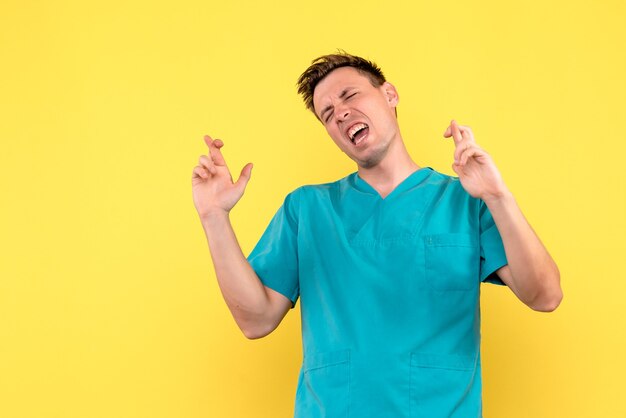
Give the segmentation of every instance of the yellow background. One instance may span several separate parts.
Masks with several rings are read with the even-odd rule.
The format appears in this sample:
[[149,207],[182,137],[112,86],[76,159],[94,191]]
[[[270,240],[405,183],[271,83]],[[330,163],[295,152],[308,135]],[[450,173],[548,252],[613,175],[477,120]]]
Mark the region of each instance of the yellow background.
[[295,93],[295,81],[313,58],[340,48],[375,60],[400,93],[399,118],[407,146],[418,163],[451,174],[453,144],[441,136],[451,118],[472,127],[478,143],[491,153],[526,215],[560,266],[565,299],[556,313],[542,314],[527,309],[507,288],[485,285],[482,293],[484,409],[486,418],[625,417],[626,325],[624,258],[626,229],[625,142],[626,7],[623,1],[430,2],[317,1],[306,4],[288,1],[58,2],[3,0],[0,11],[0,418],[291,417],[300,359],[299,308],[290,312],[277,331],[262,340],[246,341],[231,317],[217,287],[203,231],[192,203],[190,177],[200,155],[207,152],[202,137],[206,132],[225,141],[224,152],[235,176],[248,160],[256,164],[246,194],[230,216],[245,254],[249,252],[287,193],[300,185],[336,180],[356,168],[334,145]]

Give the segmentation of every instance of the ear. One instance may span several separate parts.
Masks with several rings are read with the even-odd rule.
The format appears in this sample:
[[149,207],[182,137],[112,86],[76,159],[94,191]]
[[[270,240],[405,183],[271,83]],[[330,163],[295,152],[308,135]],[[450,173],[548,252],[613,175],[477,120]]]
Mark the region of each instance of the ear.
[[387,98],[388,103],[393,107],[396,107],[399,101],[399,97],[398,93],[396,89],[391,83],[387,82],[386,82],[380,87],[382,88],[384,93]]

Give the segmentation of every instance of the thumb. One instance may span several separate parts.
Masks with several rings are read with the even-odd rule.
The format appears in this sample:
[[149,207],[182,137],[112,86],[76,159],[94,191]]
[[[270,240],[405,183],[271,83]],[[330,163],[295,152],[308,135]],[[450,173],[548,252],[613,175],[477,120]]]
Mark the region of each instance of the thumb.
[[239,190],[240,188],[242,193],[243,193],[249,180],[250,180],[252,168],[253,168],[253,164],[251,163],[247,163],[242,170],[238,179],[235,183],[235,185]]

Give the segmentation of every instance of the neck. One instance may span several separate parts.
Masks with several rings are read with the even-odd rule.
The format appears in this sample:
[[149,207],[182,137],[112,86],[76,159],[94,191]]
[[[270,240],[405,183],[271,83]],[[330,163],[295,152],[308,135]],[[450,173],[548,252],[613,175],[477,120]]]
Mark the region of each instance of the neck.
[[371,167],[359,167],[358,172],[359,176],[378,192],[383,199],[389,194],[404,180],[413,173],[420,168],[411,158],[403,142],[400,137],[388,151],[387,155],[377,164]]

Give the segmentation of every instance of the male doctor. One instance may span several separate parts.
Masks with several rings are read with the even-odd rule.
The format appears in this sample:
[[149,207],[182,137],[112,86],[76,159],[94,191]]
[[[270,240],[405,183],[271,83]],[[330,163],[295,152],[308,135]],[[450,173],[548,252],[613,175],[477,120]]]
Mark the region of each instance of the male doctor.
[[524,217],[489,154],[477,145],[470,128],[452,121],[442,135],[455,141],[453,169],[458,178],[416,164],[406,150],[396,116],[399,94],[375,63],[343,52],[317,58],[298,80],[298,92],[340,150],[356,163],[357,171],[333,183],[300,187],[289,194],[248,258],[242,253],[229,220],[229,212],[242,196],[251,174],[252,164],[246,165],[234,183],[221,152],[223,141],[205,136],[209,151],[192,171],[193,199],[207,238],[219,286],[237,324],[248,338],[260,338],[272,332],[300,297],[304,356],[296,393],[295,416],[304,418],[329,417],[482,417],[479,294],[482,281],[508,286],[521,301],[536,311],[554,311],[562,299],[558,267]]

